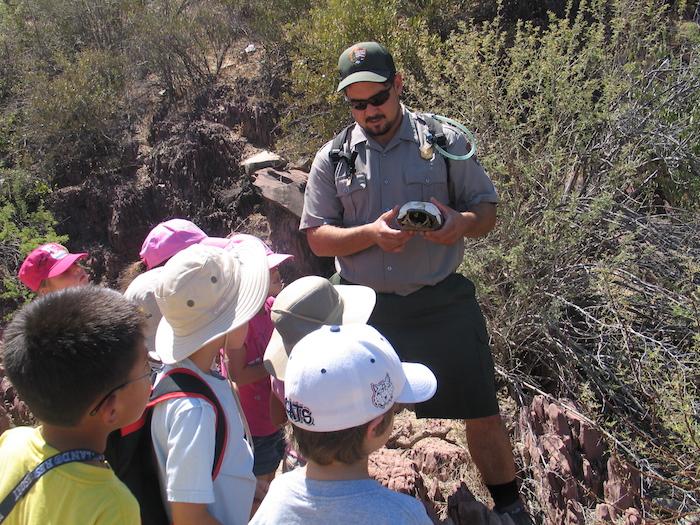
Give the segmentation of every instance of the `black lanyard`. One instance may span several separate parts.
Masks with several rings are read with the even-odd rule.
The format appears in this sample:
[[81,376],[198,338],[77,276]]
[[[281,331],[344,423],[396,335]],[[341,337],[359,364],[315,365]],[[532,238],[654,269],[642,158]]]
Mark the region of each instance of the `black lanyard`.
[[59,453],[46,459],[31,471],[23,477],[20,481],[0,503],[0,523],[2,523],[19,501],[44,474],[57,467],[67,463],[93,461],[105,461],[105,455],[86,449],[74,449]]

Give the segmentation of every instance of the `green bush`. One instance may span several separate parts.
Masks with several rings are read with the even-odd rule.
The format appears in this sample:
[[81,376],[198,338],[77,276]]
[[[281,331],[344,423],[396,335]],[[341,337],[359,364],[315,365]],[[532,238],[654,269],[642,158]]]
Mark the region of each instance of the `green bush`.
[[336,93],[338,55],[353,42],[375,40],[390,47],[397,62],[420,69],[421,65],[416,58],[416,49],[430,47],[435,40],[425,30],[423,19],[419,13],[407,18],[399,17],[400,2],[394,0],[373,5],[371,9],[358,0],[331,0],[313,2],[309,14],[287,30],[286,37],[287,51],[291,63],[290,88],[285,110],[283,148],[303,154],[312,154],[321,142],[328,140],[351,120],[349,112],[340,95]]
[[43,72],[36,71],[27,75],[24,81],[24,94],[27,104],[24,114],[24,131],[33,149],[33,157],[40,161],[44,172],[53,176],[68,172],[83,171],[88,172],[121,160],[113,157],[124,139],[123,134],[127,123],[122,120],[124,111],[124,64],[121,57],[107,51],[87,50],[77,54],[74,61],[60,61],[60,74],[51,76]]
[[47,185],[20,169],[0,169],[0,261],[0,279],[2,283],[0,294],[0,323],[6,320],[19,306],[32,297],[31,292],[19,282],[16,276],[22,261],[31,250],[44,243],[51,242],[64,243],[68,237],[56,235],[54,228],[56,224],[51,213],[44,208],[44,199],[50,191]]

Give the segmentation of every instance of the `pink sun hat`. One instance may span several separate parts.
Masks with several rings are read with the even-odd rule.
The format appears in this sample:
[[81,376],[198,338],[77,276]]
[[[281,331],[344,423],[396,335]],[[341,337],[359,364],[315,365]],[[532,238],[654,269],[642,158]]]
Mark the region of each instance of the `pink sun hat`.
[[229,239],[208,236],[197,226],[192,222],[185,219],[176,218],[161,223],[154,227],[149,233],[143,243],[140,253],[140,257],[144,262],[149,270],[163,263],[180,251],[194,244],[200,244],[224,248],[228,245]]
[[190,220],[176,218],[161,223],[155,226],[149,233],[143,243],[140,253],[140,257],[144,262],[149,270],[159,265],[187,247],[191,245],[196,244],[208,236]]
[[233,234],[230,238],[226,239],[227,243],[225,247],[228,248],[232,248],[242,243],[253,242],[261,243],[265,248],[269,270],[275,268],[286,261],[294,258],[294,256],[290,254],[275,253],[268,245],[258,238],[252,235],[246,234]]
[[49,278],[55,277],[63,273],[77,261],[87,257],[88,253],[71,253],[62,245],[55,243],[49,243],[40,246],[29,253],[21,265],[18,275],[20,281],[33,291],[38,291],[42,281]]

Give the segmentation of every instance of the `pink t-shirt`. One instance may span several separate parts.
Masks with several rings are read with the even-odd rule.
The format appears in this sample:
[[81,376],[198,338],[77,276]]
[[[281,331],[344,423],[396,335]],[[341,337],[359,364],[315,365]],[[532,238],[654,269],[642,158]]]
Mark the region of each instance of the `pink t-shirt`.
[[[274,433],[279,429],[272,422],[270,418],[269,406],[271,391],[270,378],[266,377],[253,383],[239,386],[240,401],[252,435],[257,436],[266,436]],[[247,337],[245,341],[246,349],[246,360],[249,365],[262,362],[265,350],[271,338],[274,327],[270,317],[271,308],[275,297],[268,297],[263,308],[250,320]]]

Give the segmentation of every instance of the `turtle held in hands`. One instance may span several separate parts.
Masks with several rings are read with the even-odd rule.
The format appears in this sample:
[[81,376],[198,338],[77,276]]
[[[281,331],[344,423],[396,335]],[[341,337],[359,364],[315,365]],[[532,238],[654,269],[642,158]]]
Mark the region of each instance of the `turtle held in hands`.
[[441,229],[443,222],[443,218],[441,213],[437,206],[429,202],[415,201],[409,201],[400,208],[397,218],[397,222],[402,230],[421,231],[429,231]]

